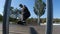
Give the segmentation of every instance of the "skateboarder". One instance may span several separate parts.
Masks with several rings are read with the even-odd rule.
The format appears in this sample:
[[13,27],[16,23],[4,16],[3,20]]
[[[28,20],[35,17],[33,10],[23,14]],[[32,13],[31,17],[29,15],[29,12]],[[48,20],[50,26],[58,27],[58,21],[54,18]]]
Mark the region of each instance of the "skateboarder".
[[27,23],[25,22],[26,20],[26,19],[30,17],[30,13],[28,9],[25,5],[20,4],[19,7],[21,8],[21,12],[22,16],[21,21]]

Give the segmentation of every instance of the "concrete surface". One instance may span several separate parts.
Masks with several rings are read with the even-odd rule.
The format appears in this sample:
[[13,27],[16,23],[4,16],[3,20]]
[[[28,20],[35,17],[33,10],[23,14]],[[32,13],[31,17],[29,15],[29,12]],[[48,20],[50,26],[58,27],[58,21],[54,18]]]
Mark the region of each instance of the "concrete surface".
[[[35,32],[35,34],[45,34],[46,26],[47,25],[35,26],[26,26],[15,24],[10,24],[9,27],[9,34],[31,34]],[[53,28],[53,34],[60,34],[60,25],[54,25]],[[2,34],[2,24],[0,22],[0,34]],[[31,27],[32,27],[32,28],[31,29]]]

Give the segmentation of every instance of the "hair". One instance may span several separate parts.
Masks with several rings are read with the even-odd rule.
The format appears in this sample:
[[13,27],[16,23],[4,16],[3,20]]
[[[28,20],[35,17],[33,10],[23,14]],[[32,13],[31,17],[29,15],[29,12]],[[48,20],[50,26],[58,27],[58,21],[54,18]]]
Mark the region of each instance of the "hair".
[[23,5],[21,4],[18,6],[23,7]]

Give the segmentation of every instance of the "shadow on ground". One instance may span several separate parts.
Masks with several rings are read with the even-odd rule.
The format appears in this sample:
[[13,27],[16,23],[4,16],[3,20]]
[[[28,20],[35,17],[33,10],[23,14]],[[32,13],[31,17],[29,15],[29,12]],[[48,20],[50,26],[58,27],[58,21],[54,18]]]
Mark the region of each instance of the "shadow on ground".
[[38,34],[36,30],[32,27],[30,27],[30,34]]

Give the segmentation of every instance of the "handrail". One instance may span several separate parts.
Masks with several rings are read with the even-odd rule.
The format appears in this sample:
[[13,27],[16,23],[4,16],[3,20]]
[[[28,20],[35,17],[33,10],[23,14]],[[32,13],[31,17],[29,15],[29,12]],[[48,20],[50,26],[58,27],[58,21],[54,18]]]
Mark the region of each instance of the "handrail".
[[52,25],[53,21],[53,5],[52,0],[46,0],[47,2],[46,1],[47,6],[46,4],[47,12],[47,24],[46,33],[44,34],[52,34],[53,24]]
[[9,15],[11,3],[11,0],[6,0],[4,8],[3,20],[3,34],[9,34]]

